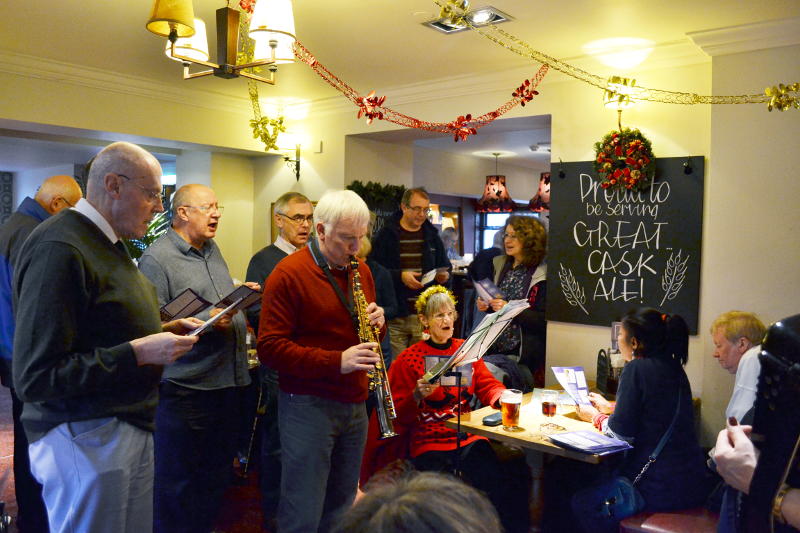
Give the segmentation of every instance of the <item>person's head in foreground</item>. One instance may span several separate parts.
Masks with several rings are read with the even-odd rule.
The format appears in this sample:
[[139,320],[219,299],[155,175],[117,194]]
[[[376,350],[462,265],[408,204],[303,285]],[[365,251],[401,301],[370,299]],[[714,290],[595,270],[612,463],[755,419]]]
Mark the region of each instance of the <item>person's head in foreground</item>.
[[410,474],[392,482],[387,482],[371,488],[360,501],[349,510],[335,529],[335,533],[498,533],[502,531],[498,516],[493,506],[484,494],[449,475],[430,472]]

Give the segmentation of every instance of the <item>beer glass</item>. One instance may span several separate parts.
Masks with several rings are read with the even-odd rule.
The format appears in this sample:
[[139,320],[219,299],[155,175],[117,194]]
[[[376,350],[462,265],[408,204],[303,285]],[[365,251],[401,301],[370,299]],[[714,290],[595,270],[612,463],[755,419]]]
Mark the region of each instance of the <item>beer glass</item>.
[[541,397],[541,406],[542,414],[547,417],[551,417],[555,416],[557,408],[558,400],[558,392],[554,390],[543,390]]
[[500,398],[503,429],[509,431],[518,431],[522,429],[519,426],[519,418],[523,392],[516,389],[506,389],[502,394]]

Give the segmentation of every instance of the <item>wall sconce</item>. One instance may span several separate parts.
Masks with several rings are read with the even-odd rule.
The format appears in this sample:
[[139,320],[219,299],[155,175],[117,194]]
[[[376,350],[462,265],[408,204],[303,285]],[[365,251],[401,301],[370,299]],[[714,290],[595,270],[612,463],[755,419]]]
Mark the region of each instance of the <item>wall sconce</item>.
[[284,155],[284,160],[289,168],[292,169],[296,177],[296,180],[299,181],[300,173],[300,160],[301,146],[300,144],[296,144],[294,152],[295,152],[295,156],[293,160],[289,155]]

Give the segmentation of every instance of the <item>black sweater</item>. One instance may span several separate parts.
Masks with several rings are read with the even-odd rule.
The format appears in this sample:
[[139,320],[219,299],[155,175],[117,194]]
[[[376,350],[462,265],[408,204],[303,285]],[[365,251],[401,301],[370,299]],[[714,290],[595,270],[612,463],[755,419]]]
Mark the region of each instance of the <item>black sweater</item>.
[[154,286],[139,272],[127,253],[115,247],[96,225],[75,210],[66,210],[38,225],[23,247],[15,274],[14,289],[17,328],[15,332],[13,373],[17,394],[25,404],[21,420],[32,443],[60,423],[115,416],[144,430],[153,431],[158,384],[162,366],[137,366],[135,355],[129,341],[162,331]]

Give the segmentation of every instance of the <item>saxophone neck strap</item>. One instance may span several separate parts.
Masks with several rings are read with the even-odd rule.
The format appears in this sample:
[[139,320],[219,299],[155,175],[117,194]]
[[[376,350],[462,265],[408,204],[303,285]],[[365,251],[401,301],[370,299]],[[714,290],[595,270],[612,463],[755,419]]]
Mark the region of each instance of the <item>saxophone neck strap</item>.
[[316,239],[312,239],[309,243],[309,248],[314,260],[322,270],[341,303],[347,311],[356,327],[356,331],[358,331],[358,318],[356,314],[351,287],[351,275],[347,275],[348,290],[348,294],[346,298],[339,284],[334,278],[326,258],[322,254]]

